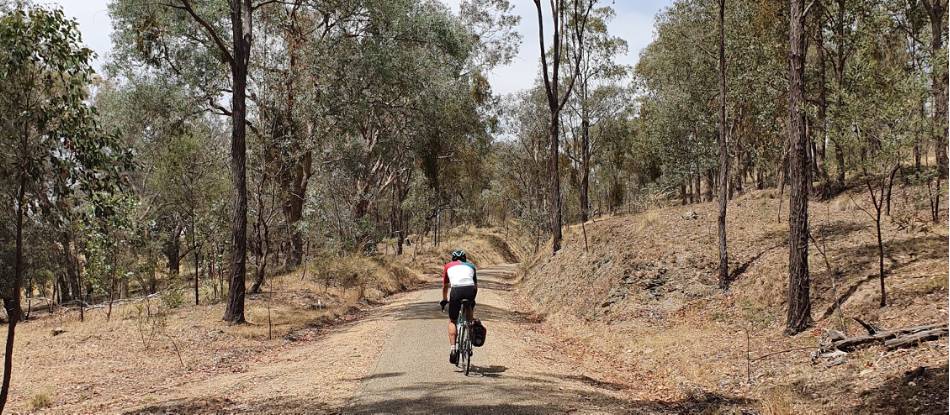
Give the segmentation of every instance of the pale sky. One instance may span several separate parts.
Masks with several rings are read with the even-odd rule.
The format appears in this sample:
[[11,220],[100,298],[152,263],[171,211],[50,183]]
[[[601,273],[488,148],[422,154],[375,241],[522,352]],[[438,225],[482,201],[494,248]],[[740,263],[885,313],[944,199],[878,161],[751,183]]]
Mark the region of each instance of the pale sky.
[[[534,81],[539,63],[537,16],[532,0],[510,0],[515,7],[514,12],[522,17],[518,30],[523,38],[519,54],[510,65],[497,68],[488,76],[495,93],[506,94],[530,87]],[[622,57],[620,63],[628,65],[636,64],[640,51],[652,41],[654,16],[665,7],[672,3],[672,0],[601,0],[599,4],[609,4],[616,10],[616,17],[609,24],[609,32],[626,40],[629,46],[628,54]],[[111,38],[112,27],[107,8],[108,0],[36,0],[40,4],[60,4],[67,16],[77,19],[85,44],[98,55],[94,64],[97,70],[101,69],[111,50]],[[457,10],[459,0],[441,0]],[[550,37],[550,29],[546,34]]]

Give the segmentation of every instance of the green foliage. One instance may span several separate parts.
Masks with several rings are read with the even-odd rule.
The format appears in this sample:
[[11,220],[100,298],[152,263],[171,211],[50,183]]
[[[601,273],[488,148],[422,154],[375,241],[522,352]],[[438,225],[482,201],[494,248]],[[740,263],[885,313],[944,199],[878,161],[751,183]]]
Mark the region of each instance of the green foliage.
[[[33,220],[27,222],[27,232],[38,231],[34,226],[67,227],[77,220],[89,221],[108,218],[115,214],[114,195],[121,192],[124,185],[120,177],[132,168],[131,155],[114,134],[107,133],[100,124],[96,109],[88,105],[88,91],[93,79],[93,71],[89,64],[92,52],[80,44],[79,32],[74,21],[66,19],[61,11],[19,3],[0,16],[0,110],[8,115],[0,127],[0,188],[9,204],[3,211],[10,212],[15,209],[16,194],[21,191],[26,205],[22,207]],[[20,275],[4,272],[4,286],[10,287]],[[13,234],[13,221],[4,221],[3,234]],[[1,267],[6,271],[13,267],[5,255]],[[9,298],[8,288],[3,298]]]
[[165,289],[161,291],[160,296],[161,301],[164,306],[169,309],[175,309],[181,307],[185,301],[184,289],[178,284],[172,284]]

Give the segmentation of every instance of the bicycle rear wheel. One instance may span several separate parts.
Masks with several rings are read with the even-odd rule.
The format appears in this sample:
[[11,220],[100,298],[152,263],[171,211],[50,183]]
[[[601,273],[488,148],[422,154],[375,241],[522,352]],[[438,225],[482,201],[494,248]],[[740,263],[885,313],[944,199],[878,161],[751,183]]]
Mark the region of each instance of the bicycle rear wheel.
[[466,346],[468,344],[472,344],[469,338],[468,325],[463,325],[460,327],[458,341],[457,352],[459,356],[458,365],[459,369],[465,372],[465,376],[468,376],[468,373],[470,365],[471,354]]
[[464,365],[464,369],[465,377],[469,375],[471,365],[472,347],[471,339],[469,335],[466,335],[465,341],[463,344],[463,349],[464,349],[463,353],[465,357]]

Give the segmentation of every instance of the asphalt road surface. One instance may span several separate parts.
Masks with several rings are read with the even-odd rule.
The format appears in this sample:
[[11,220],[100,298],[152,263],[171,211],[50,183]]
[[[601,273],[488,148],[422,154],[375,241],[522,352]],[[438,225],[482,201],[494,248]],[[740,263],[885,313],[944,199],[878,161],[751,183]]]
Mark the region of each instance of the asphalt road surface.
[[441,289],[437,285],[410,294],[381,310],[388,332],[379,358],[363,379],[360,389],[342,412],[348,414],[539,414],[562,413],[593,414],[626,412],[624,402],[617,397],[613,386],[576,373],[570,362],[556,355],[556,344],[536,337],[540,335],[529,328],[534,324],[528,316],[511,309],[511,282],[516,268],[513,264],[479,269],[479,290],[475,314],[488,328],[486,345],[475,349],[469,377],[448,362],[447,314],[440,312]]

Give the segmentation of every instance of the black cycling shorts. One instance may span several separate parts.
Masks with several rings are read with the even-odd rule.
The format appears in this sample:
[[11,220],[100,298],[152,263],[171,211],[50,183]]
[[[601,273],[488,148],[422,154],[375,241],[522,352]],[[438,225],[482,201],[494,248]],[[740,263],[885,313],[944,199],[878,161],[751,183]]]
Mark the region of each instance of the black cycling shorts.
[[475,307],[475,301],[477,290],[473,284],[469,286],[452,287],[449,298],[449,317],[452,322],[456,322],[461,309],[461,302],[464,298],[470,300],[473,308]]

